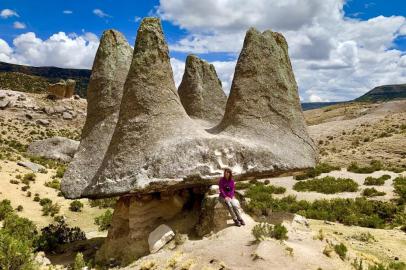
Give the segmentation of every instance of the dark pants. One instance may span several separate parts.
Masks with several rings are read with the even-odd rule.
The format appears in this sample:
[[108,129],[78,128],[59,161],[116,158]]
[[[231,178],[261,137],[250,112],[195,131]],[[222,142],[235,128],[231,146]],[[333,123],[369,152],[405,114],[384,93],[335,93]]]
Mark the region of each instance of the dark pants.
[[242,220],[240,213],[238,209],[238,203],[237,199],[234,198],[228,201],[226,201],[224,197],[219,196],[219,198],[220,202],[224,204],[227,208],[229,212],[233,219],[234,220],[239,219],[237,220]]

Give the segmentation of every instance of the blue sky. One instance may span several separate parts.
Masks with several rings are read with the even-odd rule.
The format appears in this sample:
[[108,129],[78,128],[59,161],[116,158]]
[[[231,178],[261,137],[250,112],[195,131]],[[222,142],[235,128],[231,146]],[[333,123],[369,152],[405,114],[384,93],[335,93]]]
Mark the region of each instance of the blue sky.
[[0,43],[0,60],[29,65],[53,65],[65,67],[90,68],[97,45],[97,39],[105,29],[114,28],[124,33],[130,44],[134,44],[137,29],[141,18],[150,15],[160,16],[163,20],[163,28],[170,47],[175,80],[179,84],[183,70],[183,63],[188,53],[195,53],[215,65],[226,93],[230,86],[234,67],[246,29],[251,25],[263,30],[270,28],[283,33],[289,42],[291,58],[303,101],[329,101],[351,99],[380,84],[406,82],[406,73],[400,69],[406,69],[406,22],[406,2],[401,0],[349,0],[345,2],[341,0],[251,0],[249,4],[242,0],[217,1],[213,0],[155,0],[147,1],[81,0],[60,1],[42,0],[35,1],[21,0],[0,0]]

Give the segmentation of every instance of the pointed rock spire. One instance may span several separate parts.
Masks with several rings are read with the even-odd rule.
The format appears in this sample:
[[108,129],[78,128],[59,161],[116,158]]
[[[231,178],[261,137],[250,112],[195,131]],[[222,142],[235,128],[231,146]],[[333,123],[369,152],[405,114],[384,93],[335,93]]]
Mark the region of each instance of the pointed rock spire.
[[194,55],[189,55],[186,60],[185,69],[181,84],[179,85],[178,92],[181,101],[188,115],[193,118],[205,120],[211,122],[218,123],[223,116],[227,99],[226,95],[222,89],[221,81],[218,79],[216,71],[213,65],[208,63]]
[[94,176],[102,161],[109,144],[117,122],[123,90],[124,83],[127,76],[131,61],[132,49],[124,37],[120,32],[113,30],[108,30],[103,33],[101,38],[99,47],[95,57],[87,93],[88,104],[86,121],[82,133],[81,141],[77,152],[75,155],[74,160],[70,163],[62,181],[62,190],[66,197],[71,198],[78,197]]

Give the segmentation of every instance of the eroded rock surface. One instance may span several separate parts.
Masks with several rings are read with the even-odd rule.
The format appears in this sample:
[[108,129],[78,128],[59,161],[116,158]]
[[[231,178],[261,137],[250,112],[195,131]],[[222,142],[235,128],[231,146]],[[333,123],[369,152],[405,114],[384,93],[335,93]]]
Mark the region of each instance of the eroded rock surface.
[[227,101],[227,97],[222,89],[221,81],[219,80],[214,66],[199,58],[193,55],[189,55],[186,60],[185,69],[181,84],[179,85],[178,92],[181,101],[188,115],[194,118],[205,120],[211,122],[218,123],[224,115],[225,106]]
[[[144,193],[165,191],[169,188],[178,189],[193,186],[208,185],[221,174],[224,167],[230,167],[237,177],[256,176],[270,176],[285,172],[311,167],[315,165],[317,155],[315,147],[307,133],[299,101],[297,88],[288,55],[286,42],[280,34],[269,31],[261,33],[251,28],[247,33],[243,49],[238,61],[234,80],[224,117],[219,125],[210,129],[199,121],[193,120],[186,114],[176,90],[169,58],[168,46],[165,41],[159,19],[147,18],[142,21],[138,33],[131,66],[125,83],[118,121],[112,138],[102,162],[93,162],[90,171],[87,162],[92,159],[102,157],[104,152],[85,147],[81,151],[88,156],[77,155],[74,162],[86,169],[73,178],[64,177],[62,188],[68,197],[106,197],[131,193]],[[98,147],[108,145],[108,140],[100,143],[100,133],[92,140]],[[93,129],[89,126],[84,129],[84,139]],[[110,96],[99,95],[102,105]],[[99,110],[99,121],[104,120],[103,110]],[[93,178],[92,175],[98,165],[99,167]],[[94,102],[90,97],[89,106]],[[81,179],[78,185],[75,179]]]
[[60,161],[65,162],[70,162],[78,148],[80,142],[63,137],[56,136],[58,137],[54,137],[38,141],[32,142],[28,147],[27,151],[30,155],[37,156]]
[[86,122],[82,131],[82,136],[80,144],[74,160],[69,166],[65,174],[62,183],[62,189],[66,197],[72,198],[80,196],[82,191],[88,184],[101,164],[117,122],[124,85],[131,62],[132,49],[122,34],[114,30],[107,30],[103,34],[93,65],[92,74],[89,83],[87,95],[88,103]]

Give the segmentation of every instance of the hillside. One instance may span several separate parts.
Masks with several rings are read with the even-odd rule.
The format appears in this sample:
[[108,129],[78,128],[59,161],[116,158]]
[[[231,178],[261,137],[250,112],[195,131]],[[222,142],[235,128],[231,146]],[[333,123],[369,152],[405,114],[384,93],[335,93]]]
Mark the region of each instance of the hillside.
[[49,83],[55,83],[62,79],[74,79],[76,82],[76,87],[75,92],[82,97],[86,96],[87,87],[91,73],[91,70],[81,69],[74,69],[51,67],[34,67],[0,62],[0,89],[8,89],[17,91],[32,92],[40,93],[45,92]]
[[399,84],[395,85],[384,85],[376,87],[354,100],[354,101],[363,102],[368,102],[385,101],[397,99],[405,99],[406,97],[406,84]]
[[321,108],[333,105],[343,103],[341,102],[303,102],[302,104],[301,102],[302,109],[303,111],[315,109]]

